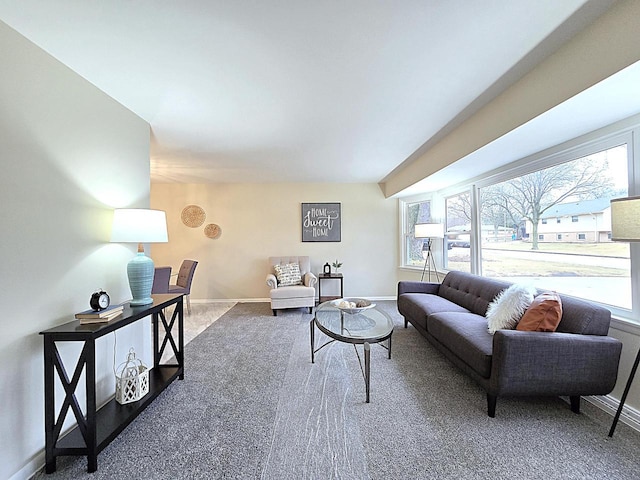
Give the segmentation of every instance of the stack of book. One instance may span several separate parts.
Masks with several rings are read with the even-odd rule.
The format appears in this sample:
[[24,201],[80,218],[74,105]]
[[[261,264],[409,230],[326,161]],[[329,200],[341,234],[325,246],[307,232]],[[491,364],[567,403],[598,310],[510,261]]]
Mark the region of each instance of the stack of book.
[[108,322],[121,315],[123,309],[123,305],[115,305],[99,311],[93,310],[88,310],[75,314],[75,318],[80,320],[80,324],[99,323]]

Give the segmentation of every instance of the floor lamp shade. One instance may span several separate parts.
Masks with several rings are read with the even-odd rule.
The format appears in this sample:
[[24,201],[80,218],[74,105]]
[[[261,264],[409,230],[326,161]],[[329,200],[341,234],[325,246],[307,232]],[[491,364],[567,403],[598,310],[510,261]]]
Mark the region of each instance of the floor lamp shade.
[[151,292],[154,274],[154,264],[151,258],[147,257],[144,253],[143,243],[159,243],[168,241],[166,215],[164,211],[145,209],[115,209],[114,214],[111,242],[124,243],[138,243],[138,254],[127,264],[127,271],[132,298],[130,305],[135,306],[152,304]]
[[415,224],[414,237],[417,238],[444,238],[444,225],[436,223],[419,223]]
[[636,196],[611,200],[611,232],[613,241],[632,242],[640,241],[640,196]]
[[423,281],[425,273],[428,267],[428,281],[431,282],[431,270],[432,266],[436,275],[436,278],[439,282],[439,276],[431,248],[432,244],[432,238],[444,238],[444,225],[436,223],[415,223],[414,237],[417,238],[429,239],[423,242],[422,255],[425,261],[424,267],[422,272],[421,281]]

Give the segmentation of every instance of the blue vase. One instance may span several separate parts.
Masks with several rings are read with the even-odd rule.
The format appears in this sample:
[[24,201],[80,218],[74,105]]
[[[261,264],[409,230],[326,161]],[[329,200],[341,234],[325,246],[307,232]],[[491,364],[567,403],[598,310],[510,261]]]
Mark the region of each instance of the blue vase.
[[133,306],[147,305],[153,303],[151,296],[154,274],[154,264],[153,260],[145,255],[144,252],[140,252],[127,264],[127,271],[130,288],[133,298],[129,304]]

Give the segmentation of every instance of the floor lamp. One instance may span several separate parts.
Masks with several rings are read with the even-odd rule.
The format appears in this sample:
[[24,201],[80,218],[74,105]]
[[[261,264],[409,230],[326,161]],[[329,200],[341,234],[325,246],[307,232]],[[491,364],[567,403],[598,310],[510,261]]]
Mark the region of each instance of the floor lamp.
[[444,238],[444,225],[436,223],[419,223],[415,224],[414,237],[424,239],[422,249],[422,255],[425,261],[421,279],[423,281],[425,272],[428,270],[428,281],[431,282],[431,268],[433,267],[438,283],[439,281],[439,277],[432,251],[432,242],[433,238]]
[[[631,242],[640,242],[640,197],[636,196],[611,200],[611,229],[612,241]],[[628,379],[609,433],[609,437],[612,437],[621,414],[640,361],[640,350],[639,350],[633,365]]]

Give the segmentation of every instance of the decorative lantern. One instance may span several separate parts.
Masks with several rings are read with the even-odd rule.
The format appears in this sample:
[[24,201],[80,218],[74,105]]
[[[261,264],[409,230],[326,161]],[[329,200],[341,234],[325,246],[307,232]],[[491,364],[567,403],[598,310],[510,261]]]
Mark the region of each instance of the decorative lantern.
[[131,348],[127,356],[127,360],[119,365],[115,374],[116,382],[116,401],[121,404],[131,403],[139,400],[149,392],[149,369],[144,365],[140,359],[137,359],[133,348]]
[[331,273],[331,267],[328,262],[326,263],[325,264],[323,270],[324,275],[330,275]]

